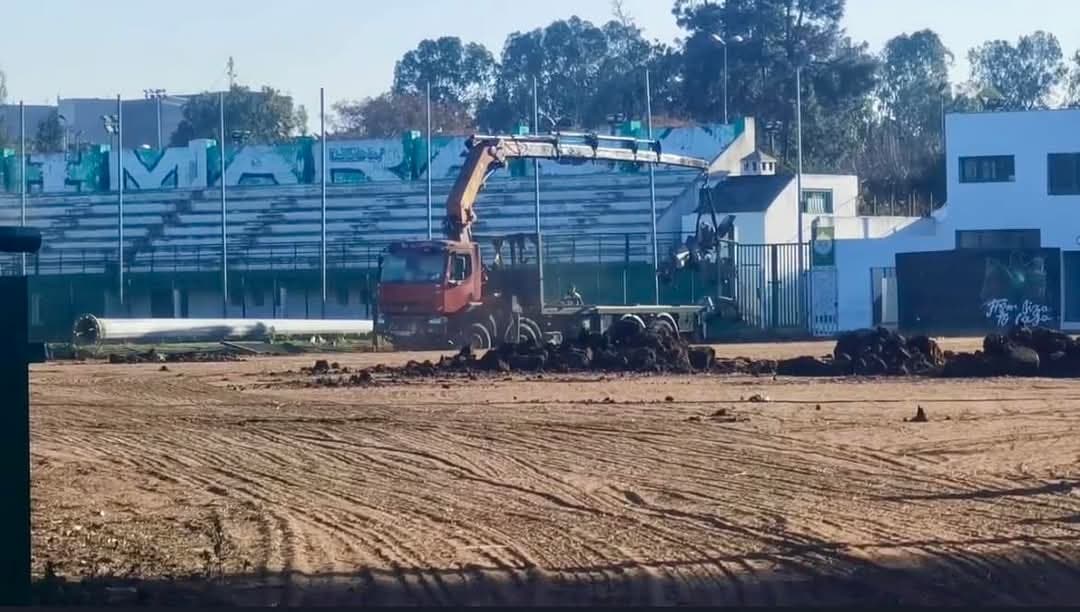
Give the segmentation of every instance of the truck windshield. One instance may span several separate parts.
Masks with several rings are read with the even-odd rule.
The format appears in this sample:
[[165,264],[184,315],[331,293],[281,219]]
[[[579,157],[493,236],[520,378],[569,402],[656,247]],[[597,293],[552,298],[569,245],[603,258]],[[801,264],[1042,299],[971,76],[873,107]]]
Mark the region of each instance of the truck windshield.
[[384,257],[381,275],[382,282],[395,282],[406,283],[410,282],[425,283],[436,283],[442,281],[445,271],[445,253],[400,253],[388,254]]

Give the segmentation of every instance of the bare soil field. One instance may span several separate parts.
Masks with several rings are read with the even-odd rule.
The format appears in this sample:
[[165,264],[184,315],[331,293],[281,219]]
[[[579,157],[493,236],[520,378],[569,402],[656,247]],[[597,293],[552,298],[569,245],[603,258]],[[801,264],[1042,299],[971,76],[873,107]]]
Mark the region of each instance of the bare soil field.
[[[43,364],[32,367],[32,464],[34,572],[87,581],[83,600],[120,603],[361,604],[1080,604],[1080,380],[807,379],[740,376],[503,375],[445,379],[380,380],[368,387],[308,388],[311,377],[298,371],[316,356],[251,359],[242,362],[153,365]],[[717,346],[719,354],[769,357],[829,353],[829,343]],[[352,368],[417,359],[417,354],[337,355],[328,358]],[[74,597],[54,580],[41,580],[41,597]],[[920,405],[929,422],[909,422]],[[961,340],[944,348],[968,348]]]

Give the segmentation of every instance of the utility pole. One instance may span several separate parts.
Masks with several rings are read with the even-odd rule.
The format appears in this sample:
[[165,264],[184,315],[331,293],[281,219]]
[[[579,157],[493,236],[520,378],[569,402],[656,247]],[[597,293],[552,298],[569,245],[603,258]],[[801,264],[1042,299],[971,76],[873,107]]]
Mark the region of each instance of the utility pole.
[[[654,270],[654,304],[660,304],[660,290],[658,244],[656,210],[655,164],[648,164],[649,176],[650,208],[652,255]],[[653,140],[653,129],[651,107],[651,91],[649,71],[645,70],[646,115],[647,121],[648,139]]]
[[327,291],[327,195],[328,159],[325,118],[325,89],[320,87],[320,121],[321,195],[321,236],[320,243],[321,247],[320,258],[321,286],[321,317],[326,319]]
[[124,250],[124,198],[125,176],[123,160],[122,99],[118,93],[117,98],[117,148],[118,170],[118,263],[119,295],[121,306],[125,305]]
[[426,177],[427,230],[427,236],[428,240],[432,240],[433,236],[433,208],[431,164],[432,156],[432,124],[431,101],[431,84],[428,80],[426,87],[426,163],[425,167]]
[[804,264],[803,207],[804,209],[802,182],[803,167],[801,107],[801,65],[796,65],[796,107],[797,141],[797,167],[796,182],[797,204],[797,256],[799,300],[799,308],[800,320],[804,323],[808,324],[806,317],[806,306],[807,298],[805,289],[806,281]]
[[[20,141],[19,175],[20,183],[20,226],[25,227],[26,223],[27,209],[27,180],[26,171],[27,167],[26,160],[27,155],[26,146],[25,113],[25,107],[24,102],[20,100],[19,105]],[[26,253],[22,252],[20,255],[20,275],[26,276],[27,265]]]
[[[228,283],[227,217],[226,190],[226,159],[225,104],[225,93],[220,91],[219,96],[219,137],[220,159],[220,198],[222,266],[221,278],[222,286],[222,311],[224,319],[228,317],[229,292]],[[230,72],[232,67],[232,57],[229,58]]]
[[[539,159],[533,159],[534,172],[534,210],[538,268],[538,287],[541,307],[545,305],[544,292],[543,249],[543,239],[541,229],[540,190],[540,166]],[[534,135],[539,135],[539,114],[537,77],[533,76],[533,127]]]

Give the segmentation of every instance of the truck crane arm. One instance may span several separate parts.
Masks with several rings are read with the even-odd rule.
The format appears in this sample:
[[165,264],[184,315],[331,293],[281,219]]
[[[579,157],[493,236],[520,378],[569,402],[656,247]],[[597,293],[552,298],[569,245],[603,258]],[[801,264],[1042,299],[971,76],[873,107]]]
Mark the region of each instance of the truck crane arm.
[[659,164],[707,171],[709,164],[708,160],[661,152],[660,141],[577,133],[559,133],[551,135],[527,136],[495,135],[474,135],[466,141],[467,152],[465,162],[447,200],[446,230],[448,239],[456,241],[472,241],[471,228],[476,219],[475,204],[478,195],[489,175],[515,158],[597,160]]

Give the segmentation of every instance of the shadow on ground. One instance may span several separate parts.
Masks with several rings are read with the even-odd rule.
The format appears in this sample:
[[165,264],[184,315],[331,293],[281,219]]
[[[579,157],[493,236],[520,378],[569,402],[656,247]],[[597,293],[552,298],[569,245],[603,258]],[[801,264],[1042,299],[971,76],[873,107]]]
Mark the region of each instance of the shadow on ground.
[[[851,555],[835,555],[826,550],[739,558],[707,558],[682,561],[561,568],[464,566],[452,569],[397,567],[389,570],[360,568],[354,573],[266,573],[245,575],[144,580],[100,578],[75,583],[52,577],[34,582],[35,604],[142,605],[692,605],[696,604],[797,605],[1080,605],[1080,553],[1074,548],[1024,546],[987,557],[958,547],[953,555],[930,551],[918,559],[874,561]],[[773,569],[760,572],[764,559]]]

